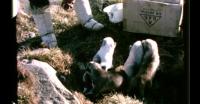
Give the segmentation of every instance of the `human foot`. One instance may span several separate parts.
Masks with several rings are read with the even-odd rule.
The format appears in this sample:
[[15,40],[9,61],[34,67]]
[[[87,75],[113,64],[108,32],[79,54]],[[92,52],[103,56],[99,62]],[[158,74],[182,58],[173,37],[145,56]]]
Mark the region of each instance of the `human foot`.
[[91,18],[87,21],[86,22],[84,25],[85,28],[93,30],[99,30],[103,28],[105,26],[103,25],[92,18]]

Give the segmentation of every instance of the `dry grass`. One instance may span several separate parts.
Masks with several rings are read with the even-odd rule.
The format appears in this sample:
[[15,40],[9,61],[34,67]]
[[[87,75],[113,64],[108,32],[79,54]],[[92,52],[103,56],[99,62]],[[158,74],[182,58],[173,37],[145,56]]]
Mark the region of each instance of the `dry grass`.
[[92,102],[85,97],[85,95],[79,92],[74,92],[73,94],[78,98],[81,104],[93,104],[93,102]]
[[76,13],[74,9],[68,11],[64,10],[61,6],[56,5],[52,5],[52,7],[51,5],[49,9],[50,13],[51,13],[53,26],[56,34],[59,34],[64,31],[68,30],[75,25],[79,24],[79,23]]
[[18,59],[35,59],[46,62],[49,64],[59,72],[66,74],[70,73],[69,67],[70,68],[73,62],[73,57],[69,54],[71,53],[63,53],[59,48],[45,49],[47,48],[42,48],[40,49],[33,50],[29,49],[25,49],[19,53],[18,54]]
[[[35,32],[38,37],[38,33],[31,15],[28,16],[21,14],[18,15],[16,24],[17,32],[16,36],[17,38],[17,42],[20,47],[25,45],[27,49],[19,49],[17,55],[18,59],[28,58],[31,59],[37,59],[48,63],[58,71],[64,78],[63,84],[74,94],[76,95],[83,104],[90,104],[94,103],[103,104],[121,104],[141,104],[144,103],[138,100],[138,99],[123,95],[117,92],[103,95],[103,98],[91,99],[87,98],[82,92],[82,88],[81,77],[82,73],[78,66],[83,65],[92,59],[93,56],[97,51],[100,46],[102,39],[107,36],[111,36],[117,42],[117,46],[114,55],[114,61],[113,59],[114,68],[124,64],[129,52],[129,45],[133,44],[136,40],[140,40],[148,38],[154,39],[158,44],[160,57],[161,59],[161,64],[159,72],[157,73],[153,82],[153,85],[149,92],[147,97],[149,102],[146,104],[173,104],[182,103],[184,98],[182,93],[186,90],[184,88],[186,82],[183,79],[185,78],[184,73],[184,43],[182,38],[171,38],[152,36],[141,34],[133,34],[122,31],[122,25],[109,23],[108,19],[105,14],[99,12],[97,8],[93,3],[93,0],[90,2],[92,7],[94,18],[105,25],[104,29],[100,31],[89,31],[82,27],[79,22],[77,18],[76,14],[74,10],[70,11],[66,11],[58,6],[51,6],[50,11],[52,15],[52,19],[54,30],[56,34],[57,39],[59,48],[52,49],[48,50],[38,51],[32,51],[36,49],[41,48],[40,44],[41,40],[37,39],[40,37],[27,40],[24,38],[26,33],[30,32]],[[23,91],[17,95],[24,101],[29,101],[30,96],[32,95],[27,88],[32,83],[27,83],[27,84],[19,82],[19,87],[17,88]],[[27,93],[28,94],[23,94],[22,92]],[[29,45],[26,46],[26,42]],[[119,102],[120,100],[125,102]]]
[[27,37],[27,35],[29,32],[33,32],[37,35],[38,35],[37,28],[36,29],[35,24],[32,17],[30,15],[30,17],[26,15],[24,15],[21,13],[20,12],[17,16],[16,23],[16,38],[18,43],[21,42],[25,41]]
[[37,102],[38,98],[38,95],[35,94],[35,86],[36,88],[35,81],[36,81],[34,75],[25,69],[22,65],[18,63],[17,66],[18,72],[18,76],[19,80],[17,93],[18,95],[18,104],[37,104],[38,100]]
[[[52,17],[52,22],[56,35],[57,35],[64,31],[69,29],[73,26],[79,24],[79,22],[75,12],[73,9],[69,11],[64,10],[61,6],[55,5],[51,5],[53,6],[49,6],[49,7],[46,11],[50,12],[50,13]],[[37,35],[35,36],[39,36],[38,30],[35,25],[34,20],[31,14],[26,14],[26,13],[22,11],[17,15],[16,26],[16,33],[17,43],[21,43],[20,42],[26,41],[27,37],[27,35],[29,32],[33,32]],[[24,6],[23,4],[22,6]],[[28,12],[30,12],[29,10]]]
[[143,104],[143,102],[135,98],[129,97],[130,96],[125,96],[122,94],[118,93],[114,93],[109,95],[104,96],[104,98],[97,102],[99,103],[96,104]]

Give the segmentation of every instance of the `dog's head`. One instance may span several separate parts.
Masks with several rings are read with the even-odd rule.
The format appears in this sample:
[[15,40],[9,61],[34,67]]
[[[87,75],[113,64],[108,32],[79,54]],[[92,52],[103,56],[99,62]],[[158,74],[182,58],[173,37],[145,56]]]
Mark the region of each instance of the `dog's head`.
[[143,40],[142,43],[144,52],[144,56],[143,56],[145,60],[143,61],[147,60],[146,61],[150,63],[150,62],[159,61],[159,59],[158,46],[156,42],[157,41],[155,41],[151,39],[145,39],[147,40]]
[[96,94],[97,91],[96,91],[98,84],[99,82],[100,84],[99,80],[101,80],[101,75],[103,75],[102,72],[106,72],[102,69],[101,70],[101,65],[99,63],[92,61],[91,61],[87,64],[87,68],[88,72],[87,70],[83,75],[83,79],[82,79],[84,84],[83,89],[83,93],[88,96],[95,94]]
[[114,38],[108,37],[106,37],[105,39],[104,37],[101,47],[105,47],[114,49],[116,46],[116,42],[112,39]]
[[152,52],[152,54],[158,54],[158,46],[156,42],[154,40],[150,39],[145,39],[147,40],[143,40],[142,42],[144,49],[145,52]]

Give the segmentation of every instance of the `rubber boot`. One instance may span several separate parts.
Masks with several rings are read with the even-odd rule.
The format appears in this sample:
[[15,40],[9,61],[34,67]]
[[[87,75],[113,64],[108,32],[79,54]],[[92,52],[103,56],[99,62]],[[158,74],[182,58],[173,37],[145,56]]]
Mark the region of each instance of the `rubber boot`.
[[52,23],[50,12],[45,10],[46,9],[38,8],[41,10],[32,10],[32,13],[34,21],[38,30],[44,45],[49,48],[52,48],[57,47],[57,40],[54,33]]
[[93,17],[90,5],[88,0],[76,0],[75,3],[75,5],[74,6],[78,17],[81,23],[85,28],[93,30],[99,30],[103,28],[104,26],[100,23],[93,19]]

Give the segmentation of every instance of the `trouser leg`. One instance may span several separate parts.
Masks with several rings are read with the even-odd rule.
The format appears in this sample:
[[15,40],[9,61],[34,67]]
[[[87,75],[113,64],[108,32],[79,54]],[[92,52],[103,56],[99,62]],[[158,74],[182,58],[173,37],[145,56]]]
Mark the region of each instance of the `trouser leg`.
[[34,13],[32,14],[34,19],[34,21],[38,30],[40,35],[43,42],[47,47],[52,48],[57,46],[57,41],[54,33],[52,24],[51,17],[50,13],[46,11],[43,11],[39,13]]
[[104,27],[102,24],[93,19],[93,17],[91,9],[89,2],[89,0],[76,0],[75,3],[75,9],[77,14],[80,21],[83,26],[89,29],[96,30],[98,30]]

